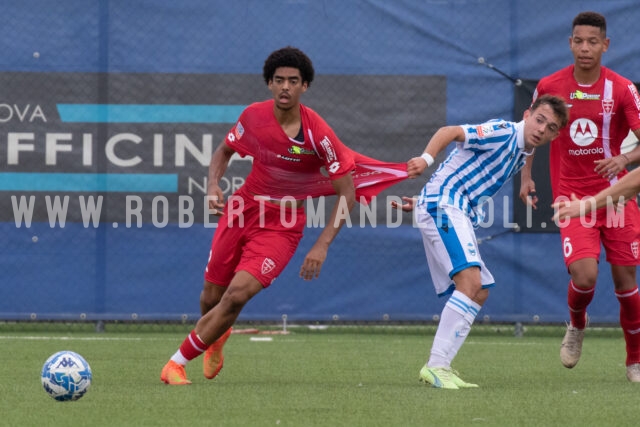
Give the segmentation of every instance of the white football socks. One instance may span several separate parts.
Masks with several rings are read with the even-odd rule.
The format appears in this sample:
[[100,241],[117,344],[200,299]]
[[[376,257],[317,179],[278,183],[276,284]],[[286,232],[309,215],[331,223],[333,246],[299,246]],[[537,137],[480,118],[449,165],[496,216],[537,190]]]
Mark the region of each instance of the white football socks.
[[428,367],[439,367],[450,368],[451,363],[466,339],[473,323],[482,306],[474,302],[464,294],[458,291],[454,291],[442,311],[439,323],[431,350],[430,358],[427,364]]

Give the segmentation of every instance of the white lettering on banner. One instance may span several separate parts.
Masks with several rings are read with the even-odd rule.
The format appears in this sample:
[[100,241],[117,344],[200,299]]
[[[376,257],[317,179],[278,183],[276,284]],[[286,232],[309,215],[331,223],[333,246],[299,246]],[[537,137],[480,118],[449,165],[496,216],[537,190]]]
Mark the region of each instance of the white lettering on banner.
[[118,134],[108,140],[105,149],[105,153],[108,160],[116,166],[125,167],[130,167],[135,166],[142,162],[141,158],[137,155],[127,159],[122,159],[117,156],[115,152],[115,148],[117,144],[123,141],[128,141],[138,144],[143,140],[135,134]]
[[45,196],[47,211],[49,214],[49,224],[51,228],[55,227],[56,223],[59,224],[60,228],[64,228],[68,211],[69,196],[64,196],[61,204],[60,196],[55,196],[52,202],[51,196]]
[[68,144],[59,144],[58,141],[70,141],[72,138],[72,134],[68,133],[50,133],[46,135],[45,151],[46,165],[56,165],[57,161],[57,152],[72,152],[72,145]]
[[[372,228],[376,228],[377,223],[376,219],[377,205],[377,198],[373,198],[369,204],[361,203],[360,206],[360,223],[362,224],[366,223],[365,218],[368,219],[370,224],[371,224]],[[397,199],[396,201],[402,203],[402,199]]]
[[[132,224],[131,219],[135,215],[137,228],[142,228],[142,219],[141,215],[142,207],[142,200],[140,196],[135,196],[126,195],[126,210],[125,208],[126,215],[126,227],[131,228]],[[135,208],[133,205],[135,202]]]
[[[109,202],[109,212],[116,210],[125,214],[119,216],[127,228],[143,228],[143,214],[150,219],[146,226],[161,228],[167,227],[171,223],[177,223],[180,228],[204,225],[204,228],[216,228],[219,223],[215,221],[216,213],[209,209],[209,201],[213,198],[203,195],[201,206],[195,197],[183,195],[174,198],[163,195],[157,195],[152,198],[143,198],[137,195],[126,195],[123,206],[116,206],[113,202]],[[30,228],[33,222],[34,214],[45,210],[51,228],[64,228],[69,218],[78,218],[78,213],[73,209],[79,209],[84,228],[97,228],[106,219],[102,217],[104,196],[77,195],[77,202],[72,196],[28,195],[11,195],[11,201],[14,221],[16,228]],[[336,224],[343,220],[345,228],[358,227],[362,228],[383,226],[389,228],[397,228],[403,224],[402,211],[392,207],[392,201],[401,206],[402,200],[397,196],[387,196],[379,201],[385,208],[384,218],[377,218],[378,211],[377,206],[378,201],[375,197],[360,207],[359,221],[356,215],[352,216],[344,197],[338,200]],[[501,209],[497,209],[497,200],[488,197],[483,204],[485,214],[478,222],[479,228],[501,227],[506,230],[523,230],[533,227],[547,228],[547,223],[532,224],[532,209],[527,210],[525,223],[517,224],[510,221],[513,202],[509,196],[503,196]],[[330,218],[330,214],[326,210],[325,196],[314,199],[309,196],[306,200],[307,221],[305,225],[309,228],[323,228]],[[225,200],[228,205],[227,219],[229,227],[245,227],[244,200],[239,197],[231,196]],[[607,200],[607,227],[624,227],[624,210],[619,209],[623,202]],[[280,218],[281,224],[286,227],[292,227],[297,212],[281,207]],[[584,227],[591,227],[595,225],[595,216],[586,212],[580,220]],[[203,209],[203,220],[196,223],[195,208]],[[561,228],[566,225],[566,220],[561,220],[555,224]],[[264,200],[261,204],[261,217],[264,217]],[[555,202],[563,202],[569,199],[560,197]],[[117,228],[119,223],[113,222],[112,227]],[[261,226],[266,226],[265,221],[260,221]],[[293,202],[294,198],[288,198],[289,202]],[[420,226],[414,222],[413,227]],[[178,205],[172,208],[171,203]]]
[[[402,225],[402,211],[392,208],[391,203],[386,203],[387,227],[392,228],[396,228]],[[401,205],[403,203],[401,198],[397,196],[391,196],[391,200],[392,200]],[[395,212],[395,221],[393,220],[394,216]]]
[[[185,153],[188,151],[192,156],[196,160],[202,165],[208,165],[211,159],[211,150],[213,138],[211,134],[206,134],[202,135],[202,144],[203,150],[199,151],[193,142],[184,134],[177,134],[175,137],[175,166],[180,167],[184,167],[186,163],[185,158]],[[203,152],[205,147],[208,149],[207,152]]]
[[[243,185],[245,181],[245,177],[235,176],[228,177],[222,177],[218,183],[223,193],[223,194],[227,195],[233,193]],[[196,179],[197,178],[188,177],[187,184],[187,192],[189,195],[193,194],[196,190],[200,193],[206,195],[207,193],[208,181],[208,177],[203,177],[201,186]]]
[[193,198],[188,196],[180,195],[179,198],[179,228],[187,228],[191,227],[194,223],[194,213],[193,215],[194,203]]
[[24,140],[34,141],[34,133],[9,133],[7,136],[7,161],[8,165],[19,165],[19,153],[23,151],[29,151],[33,152],[35,149],[35,144],[20,143]]
[[100,220],[100,214],[102,209],[102,205],[104,198],[101,194],[97,198],[97,205],[95,199],[93,195],[90,195],[85,201],[85,197],[82,194],[79,198],[82,220],[85,228],[89,227],[90,220],[94,228],[98,227]]
[[16,118],[21,122],[33,122],[37,119],[43,122],[48,122],[40,105],[36,105],[32,109],[30,104],[23,105],[0,103],[0,123],[6,123]]
[[21,228],[23,221],[26,228],[30,228],[32,221],[34,209],[34,204],[36,197],[33,195],[31,195],[28,200],[25,196],[20,196],[19,203],[16,196],[11,196],[12,206],[14,216],[14,220],[16,228]]
[[[134,133],[118,133],[111,136],[106,142],[103,154],[107,161],[113,165],[125,168],[135,167],[147,162],[157,168],[166,167],[185,167],[191,158],[199,165],[204,167],[208,167],[213,151],[213,136],[209,134],[202,134],[199,146],[184,134],[173,134],[173,144],[166,143],[164,134],[153,134],[148,145],[142,137]],[[40,134],[29,132],[6,132],[6,141],[0,140],[0,143],[6,143],[8,165],[28,165],[31,170],[39,165],[35,164],[37,157],[30,155],[23,159],[21,154],[30,152],[40,156],[43,165],[50,166],[58,165],[60,156],[82,154],[82,166],[93,167],[96,160],[93,155],[94,147],[94,135],[90,133],[84,133],[80,135],[66,132],[55,132]],[[249,156],[242,158],[236,152],[229,161],[229,166],[234,162],[239,160],[252,162],[253,158]],[[44,155],[36,152],[36,146],[45,146]],[[173,158],[173,165],[165,165],[164,157]],[[173,151],[170,155],[164,152],[165,148]],[[124,152],[130,153],[125,157]]]
[[[168,225],[169,219],[169,204],[168,199],[164,196],[160,196],[154,198],[152,202],[152,224],[157,228],[163,228]],[[159,219],[159,213],[162,213],[162,217],[163,218]],[[158,206],[161,205],[161,207]]]
[[317,209],[316,211],[314,201],[312,197],[308,196],[306,200],[307,212],[307,227],[312,228],[324,228],[325,224],[325,198],[321,197],[317,199]]

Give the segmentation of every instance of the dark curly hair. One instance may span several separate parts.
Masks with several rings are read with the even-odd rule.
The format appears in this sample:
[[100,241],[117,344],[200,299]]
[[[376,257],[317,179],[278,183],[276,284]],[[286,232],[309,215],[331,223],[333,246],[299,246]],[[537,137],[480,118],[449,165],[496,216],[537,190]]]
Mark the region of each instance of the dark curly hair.
[[303,84],[305,81],[309,87],[314,77],[314,70],[312,62],[306,54],[295,47],[288,46],[286,47],[272,52],[265,61],[263,69],[263,75],[264,79],[267,84],[272,80],[276,69],[280,67],[286,67],[297,68],[300,72]]
[[606,20],[604,16],[596,12],[587,11],[578,14],[574,19],[572,25],[572,29],[576,26],[580,25],[581,26],[583,25],[596,27],[600,29],[604,37],[606,37],[606,28],[607,30]]

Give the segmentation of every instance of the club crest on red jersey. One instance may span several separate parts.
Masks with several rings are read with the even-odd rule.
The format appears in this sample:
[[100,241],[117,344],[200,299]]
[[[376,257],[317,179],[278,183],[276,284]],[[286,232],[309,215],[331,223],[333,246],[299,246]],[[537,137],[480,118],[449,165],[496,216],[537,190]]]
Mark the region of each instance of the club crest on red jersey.
[[602,105],[604,114],[608,115],[612,114],[614,105],[614,100],[612,99],[603,99],[602,101]]

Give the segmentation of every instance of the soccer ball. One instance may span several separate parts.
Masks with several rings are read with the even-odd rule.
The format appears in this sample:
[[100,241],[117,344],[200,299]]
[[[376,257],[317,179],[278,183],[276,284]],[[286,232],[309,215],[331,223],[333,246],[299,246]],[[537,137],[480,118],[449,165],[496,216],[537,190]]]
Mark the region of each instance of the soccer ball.
[[41,374],[41,380],[44,390],[54,399],[58,401],[74,401],[80,399],[87,391],[91,385],[92,377],[92,372],[90,366],[83,357],[76,353],[71,351],[60,351],[50,356],[44,363]]

